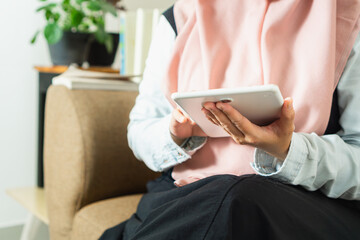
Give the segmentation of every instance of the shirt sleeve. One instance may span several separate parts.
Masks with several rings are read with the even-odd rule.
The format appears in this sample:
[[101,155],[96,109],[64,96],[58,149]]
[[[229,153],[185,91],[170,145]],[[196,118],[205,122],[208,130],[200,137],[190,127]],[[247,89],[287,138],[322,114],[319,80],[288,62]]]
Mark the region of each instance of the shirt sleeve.
[[130,114],[130,122],[128,126],[128,142],[136,157],[144,162],[148,167],[154,171],[163,171],[183,162],[191,158],[191,155],[203,146],[207,138],[195,137],[190,138],[180,147],[172,140],[169,129],[170,120],[173,108],[166,98],[161,88],[161,83],[165,75],[166,70],[171,57],[176,36],[168,21],[162,15],[156,30],[150,47],[142,82],[139,88],[139,96],[137,97],[135,105]]
[[340,198],[352,200],[360,200],[360,93],[360,48],[360,35],[359,35],[353,48],[346,66],[337,88],[338,94],[338,103],[341,116],[339,120],[342,130],[335,134],[319,136],[314,133],[309,134],[303,133],[294,133],[292,139],[289,151],[286,159],[282,162],[263,151],[256,148],[254,160],[252,166],[258,174],[278,179],[287,183],[295,185],[300,185],[310,191],[319,190],[329,197],[334,198]]

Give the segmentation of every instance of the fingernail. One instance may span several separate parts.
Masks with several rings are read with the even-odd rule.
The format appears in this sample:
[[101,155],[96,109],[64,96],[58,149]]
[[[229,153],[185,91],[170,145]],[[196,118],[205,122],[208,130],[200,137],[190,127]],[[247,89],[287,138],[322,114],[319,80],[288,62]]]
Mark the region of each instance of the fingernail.
[[288,109],[292,109],[293,105],[293,99],[290,99],[287,106]]

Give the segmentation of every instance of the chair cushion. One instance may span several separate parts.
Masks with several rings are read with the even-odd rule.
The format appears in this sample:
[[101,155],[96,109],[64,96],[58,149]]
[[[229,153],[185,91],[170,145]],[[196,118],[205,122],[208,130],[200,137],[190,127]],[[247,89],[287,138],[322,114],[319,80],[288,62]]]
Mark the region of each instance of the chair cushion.
[[122,222],[128,219],[136,210],[138,204],[143,194],[137,194],[133,195],[119,197],[101,201],[88,205],[80,210],[76,215],[74,221],[73,227],[71,235],[71,239],[78,240],[86,239],[87,240],[98,239],[102,234],[105,230]]

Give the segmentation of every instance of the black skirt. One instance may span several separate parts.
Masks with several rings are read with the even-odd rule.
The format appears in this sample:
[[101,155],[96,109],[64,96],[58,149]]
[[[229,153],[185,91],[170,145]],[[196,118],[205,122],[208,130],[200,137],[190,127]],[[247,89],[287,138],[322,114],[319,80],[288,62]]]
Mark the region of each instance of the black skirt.
[[331,199],[319,192],[309,192],[300,187],[287,185],[272,179],[256,175],[237,176],[229,175],[218,175],[204,179],[180,188],[174,187],[170,171],[165,173],[160,178],[148,183],[148,193],[144,195],[140,202],[136,213],[128,220],[108,230],[101,236],[100,240],[113,240],[117,239],[128,240],[132,239],[141,240],[189,240],[256,239],[280,239],[291,240],[296,239],[353,240],[360,239],[360,203],[356,201],[349,201],[338,199]]

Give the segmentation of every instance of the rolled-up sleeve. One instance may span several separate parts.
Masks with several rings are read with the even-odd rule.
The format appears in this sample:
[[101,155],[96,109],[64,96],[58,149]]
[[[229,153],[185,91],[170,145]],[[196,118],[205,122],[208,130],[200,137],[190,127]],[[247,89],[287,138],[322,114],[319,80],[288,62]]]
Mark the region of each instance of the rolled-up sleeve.
[[341,198],[353,200],[360,200],[360,91],[360,39],[358,37],[337,88],[338,94],[338,102],[341,116],[339,121],[342,128],[337,134],[319,136],[314,133],[294,133],[287,157],[284,162],[278,160],[260,149],[256,149],[254,159],[252,165],[254,169],[258,174],[278,179],[287,183],[295,185],[300,185],[309,190],[319,190],[329,197],[334,198]]
[[130,122],[128,126],[128,139],[129,145],[138,159],[143,161],[148,167],[154,171],[163,171],[190,159],[192,154],[202,147],[206,143],[206,138],[193,137],[188,139],[183,146],[179,146],[172,140],[169,129],[170,121],[173,108],[166,98],[161,88],[162,81],[165,75],[170,58],[171,57],[176,36],[175,33],[163,15],[160,20],[151,44],[142,81],[140,85],[139,92],[135,105],[130,114]]

